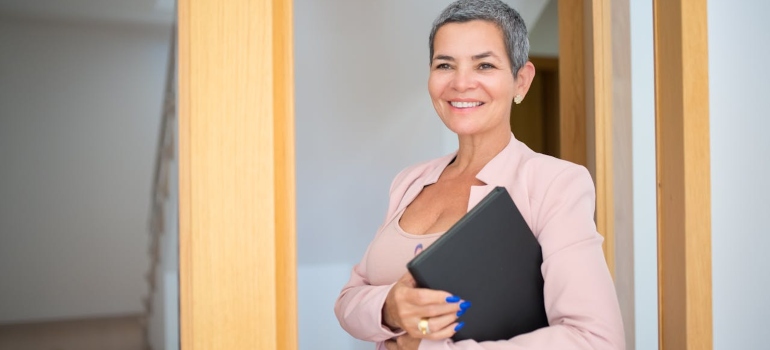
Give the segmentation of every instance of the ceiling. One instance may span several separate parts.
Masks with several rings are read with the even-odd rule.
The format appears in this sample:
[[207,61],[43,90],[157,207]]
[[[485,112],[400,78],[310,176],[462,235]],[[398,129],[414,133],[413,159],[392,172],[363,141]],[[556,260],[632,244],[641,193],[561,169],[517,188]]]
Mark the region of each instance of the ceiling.
[[134,22],[136,23],[169,25],[173,23],[175,6],[175,0],[0,0],[0,15],[29,17],[49,19],[62,19],[84,21]]
[[[168,25],[173,24],[176,0],[0,0],[0,15],[18,16],[53,19],[85,20],[119,22],[131,22]],[[529,27],[532,27],[549,1],[537,0],[506,0],[507,3],[519,11]]]

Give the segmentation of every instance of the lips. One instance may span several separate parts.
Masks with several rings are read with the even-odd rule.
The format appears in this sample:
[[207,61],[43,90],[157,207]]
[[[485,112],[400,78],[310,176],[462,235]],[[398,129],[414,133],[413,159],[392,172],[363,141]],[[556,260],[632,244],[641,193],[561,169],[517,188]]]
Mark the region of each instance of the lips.
[[483,102],[477,101],[473,102],[459,101],[451,101],[449,102],[453,107],[462,109],[465,108],[470,108],[477,107],[483,105]]

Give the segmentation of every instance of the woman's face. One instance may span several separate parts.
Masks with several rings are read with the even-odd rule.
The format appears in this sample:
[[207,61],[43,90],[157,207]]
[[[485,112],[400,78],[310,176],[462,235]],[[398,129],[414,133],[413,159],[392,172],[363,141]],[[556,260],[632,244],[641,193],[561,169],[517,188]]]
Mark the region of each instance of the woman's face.
[[428,88],[435,109],[446,126],[458,135],[479,135],[498,128],[510,128],[509,124],[511,105],[517,89],[511,69],[501,30],[494,24],[486,21],[476,20],[463,23],[448,23],[439,28],[434,38],[434,55],[432,59]]

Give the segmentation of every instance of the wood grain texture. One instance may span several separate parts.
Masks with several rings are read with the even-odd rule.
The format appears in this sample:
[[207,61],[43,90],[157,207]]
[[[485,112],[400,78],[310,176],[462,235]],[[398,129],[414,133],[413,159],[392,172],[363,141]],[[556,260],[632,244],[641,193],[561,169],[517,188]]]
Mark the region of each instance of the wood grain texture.
[[561,158],[581,165],[587,166],[586,151],[586,108],[585,53],[584,20],[583,10],[585,0],[576,0],[572,1],[558,1],[559,32],[559,60],[560,134],[560,147],[559,154]]
[[510,124],[516,138],[524,143],[534,151],[559,158],[559,104],[558,59],[550,57],[531,57],[530,61],[535,65],[536,73],[529,90],[522,103],[518,105],[514,104],[511,110]]
[[296,192],[294,118],[293,8],[291,0],[274,1],[273,16],[274,20],[273,35],[274,94],[275,122],[274,128],[275,142],[275,156],[276,242],[276,250],[277,340],[278,349],[298,349],[297,275],[296,256]]
[[612,65],[611,38],[611,16],[609,0],[576,0],[558,2],[560,57],[559,63],[560,101],[560,154],[561,158],[587,167],[595,181],[597,198],[596,217],[597,229],[605,238],[603,248],[610,272],[614,275],[615,244],[614,237],[614,208],[612,166]]
[[545,97],[549,92],[544,91],[545,87],[542,79],[543,75],[538,72],[533,79],[525,99],[519,104],[513,104],[511,111],[510,122],[511,128],[516,138],[536,152],[545,153],[545,142],[546,138],[545,131],[544,101]]
[[611,10],[612,16],[612,73],[613,79],[612,120],[613,179],[615,251],[615,281],[624,324],[627,350],[634,350],[636,345],[635,332],[634,233],[633,200],[633,172],[632,127],[630,16],[629,0],[613,0]]
[[588,125],[588,167],[593,169],[596,186],[597,204],[596,215],[597,229],[605,238],[603,248],[610,272],[615,275],[614,196],[612,126],[613,86],[612,81],[613,75],[611,23],[611,9],[609,0],[590,0],[585,10],[590,21],[590,26],[586,40],[588,44],[587,57],[587,77],[586,102]]
[[180,102],[180,219],[181,340],[183,349],[296,349],[296,286],[294,206],[293,91],[291,40],[291,5],[289,1],[207,0],[179,2],[180,60],[179,64]]
[[659,331],[661,349],[713,349],[712,314],[710,180],[707,8],[707,0],[654,0],[655,73],[656,77],[656,131],[658,198]]

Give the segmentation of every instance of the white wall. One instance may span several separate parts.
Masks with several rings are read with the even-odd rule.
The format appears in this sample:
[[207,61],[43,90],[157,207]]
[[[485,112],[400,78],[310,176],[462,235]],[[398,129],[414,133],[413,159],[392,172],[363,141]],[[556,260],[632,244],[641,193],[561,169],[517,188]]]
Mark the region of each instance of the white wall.
[[711,150],[713,285],[714,347],[718,350],[727,349],[767,349],[766,315],[770,314],[770,302],[768,298],[770,287],[770,255],[766,252],[770,245],[770,183],[769,139],[770,122],[767,101],[770,90],[770,73],[767,69],[767,59],[770,55],[770,27],[767,21],[770,3],[763,0],[750,0],[731,2],[709,0],[708,5],[709,70]]
[[333,313],[333,304],[341,288],[348,279],[351,267],[359,260],[385,215],[390,183],[398,171],[409,164],[439,156],[452,150],[456,143],[435,114],[427,93],[428,61],[427,38],[433,18],[447,1],[436,4],[426,2],[337,0],[331,1],[295,0],[295,51],[296,103],[299,331],[300,349],[371,349],[374,345],[355,340],[342,330]]
[[148,292],[144,277],[148,263],[148,222],[151,182],[166,68],[170,30],[168,26],[145,26],[74,23],[3,18],[0,24],[0,208],[0,323],[142,312],[141,298]]
[[655,116],[653,25],[652,0],[629,0],[630,20],[632,87],[632,136],[633,170],[634,246],[635,346],[638,350],[654,349],[658,348],[657,259],[657,226]]
[[559,49],[558,0],[542,0],[547,3],[538,20],[529,27],[530,51],[530,56],[558,57]]

